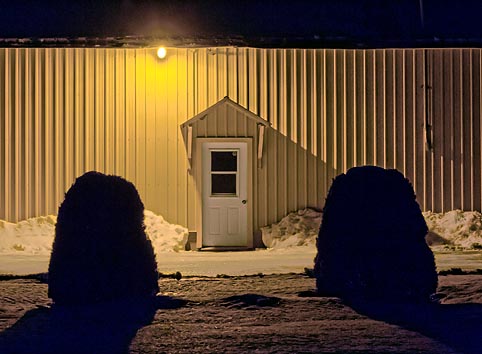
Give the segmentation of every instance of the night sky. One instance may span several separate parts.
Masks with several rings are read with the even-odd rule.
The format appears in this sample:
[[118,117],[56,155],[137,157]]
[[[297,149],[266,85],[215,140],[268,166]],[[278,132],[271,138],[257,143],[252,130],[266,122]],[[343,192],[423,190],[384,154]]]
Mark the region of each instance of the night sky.
[[418,39],[438,40],[442,39],[482,39],[482,26],[479,19],[482,13],[482,1],[458,0],[447,1],[435,0],[392,0],[278,1],[271,0],[263,1],[220,1],[206,0],[202,1],[146,0],[103,1],[99,0],[69,2],[65,1],[1,1],[0,22],[0,38],[81,37],[137,36],[153,37],[174,36],[196,37],[201,36],[216,36],[221,37],[240,36],[248,38],[263,37],[343,38],[355,41],[376,41],[391,40],[408,41]]

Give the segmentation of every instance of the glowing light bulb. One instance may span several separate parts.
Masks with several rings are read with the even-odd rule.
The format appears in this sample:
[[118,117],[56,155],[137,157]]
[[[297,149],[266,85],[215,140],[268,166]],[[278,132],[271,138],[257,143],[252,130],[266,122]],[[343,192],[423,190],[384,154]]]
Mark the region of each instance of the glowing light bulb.
[[161,59],[165,58],[166,56],[166,48],[162,47],[160,47],[157,51],[157,56]]

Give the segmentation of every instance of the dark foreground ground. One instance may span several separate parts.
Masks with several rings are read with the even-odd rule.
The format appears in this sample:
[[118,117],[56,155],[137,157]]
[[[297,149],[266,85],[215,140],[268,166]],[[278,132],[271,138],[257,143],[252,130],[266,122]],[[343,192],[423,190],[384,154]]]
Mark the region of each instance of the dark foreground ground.
[[223,278],[206,278],[160,279],[160,288],[162,293],[151,306],[142,306],[137,302],[117,304],[106,307],[66,309],[52,307],[47,295],[47,285],[36,280],[0,280],[0,353],[190,353],[387,353],[482,353],[482,275],[457,275],[439,276],[439,294],[442,298],[441,305],[376,307],[364,305],[346,306],[338,298],[313,297],[314,279],[300,274]]

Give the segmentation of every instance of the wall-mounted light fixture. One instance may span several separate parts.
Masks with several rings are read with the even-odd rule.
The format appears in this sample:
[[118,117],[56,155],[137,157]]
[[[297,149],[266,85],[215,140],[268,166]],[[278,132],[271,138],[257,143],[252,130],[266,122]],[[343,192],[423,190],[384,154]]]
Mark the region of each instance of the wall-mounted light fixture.
[[157,51],[157,55],[160,59],[164,59],[166,57],[167,51],[166,53],[166,48],[164,47],[159,47]]

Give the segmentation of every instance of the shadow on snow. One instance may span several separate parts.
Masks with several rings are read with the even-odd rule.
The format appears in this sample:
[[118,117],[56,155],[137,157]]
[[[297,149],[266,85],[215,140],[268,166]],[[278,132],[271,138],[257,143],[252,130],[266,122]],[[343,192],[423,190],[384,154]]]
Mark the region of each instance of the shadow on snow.
[[69,306],[57,306],[38,308],[29,311],[11,327],[0,334],[0,353],[128,353],[130,344],[139,329],[150,324],[154,317],[156,310],[163,309],[176,309],[184,306],[188,301],[164,296],[158,296],[153,298],[133,299],[93,305]]
[[357,312],[373,319],[396,325],[434,339],[458,351],[469,354],[479,354],[482,347],[482,304],[475,303],[457,304],[392,304],[366,303],[354,303],[348,304]]

